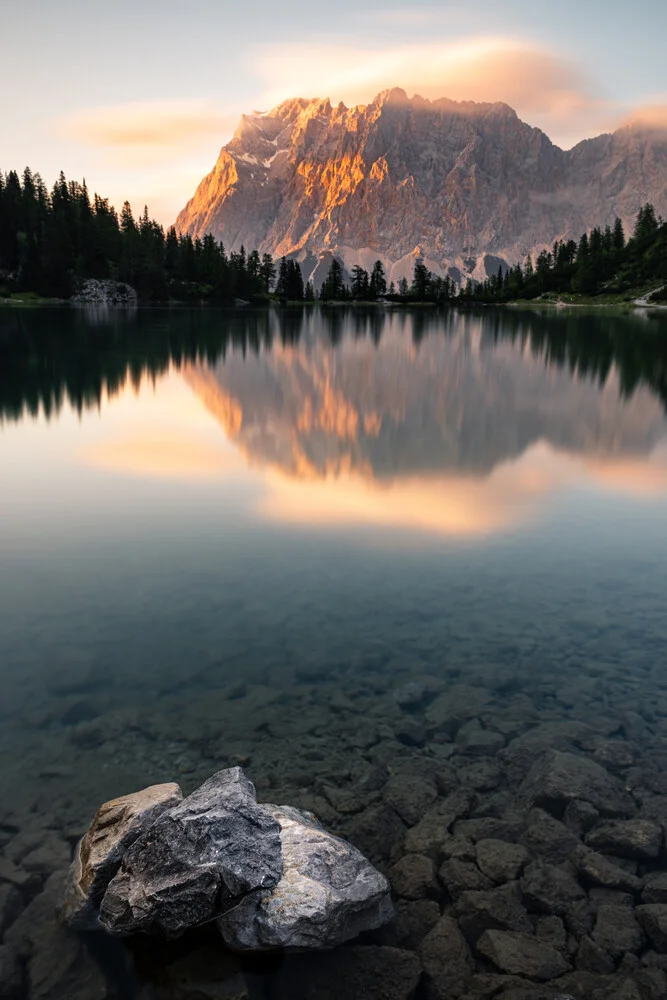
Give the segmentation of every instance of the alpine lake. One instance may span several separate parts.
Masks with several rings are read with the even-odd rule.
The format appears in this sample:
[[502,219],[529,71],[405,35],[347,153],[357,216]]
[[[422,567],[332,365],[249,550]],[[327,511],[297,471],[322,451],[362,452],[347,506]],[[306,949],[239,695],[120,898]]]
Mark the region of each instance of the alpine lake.
[[[667,362],[667,312],[656,310],[404,310],[317,308],[307,310],[146,310],[5,309],[0,311],[0,977],[0,997],[40,1000],[492,1000],[658,1000],[667,995]],[[177,781],[186,795],[219,769],[239,765],[252,780],[260,800],[312,810],[329,829],[355,844],[391,880],[395,921],[331,952],[313,955],[234,956],[210,927],[173,942],[66,932],[53,917],[60,877],[100,803],[154,783]]]

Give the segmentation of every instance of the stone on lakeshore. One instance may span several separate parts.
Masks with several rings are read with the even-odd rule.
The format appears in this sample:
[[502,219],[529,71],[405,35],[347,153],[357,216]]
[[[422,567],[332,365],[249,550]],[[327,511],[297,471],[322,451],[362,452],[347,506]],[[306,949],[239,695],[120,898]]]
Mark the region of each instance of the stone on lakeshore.
[[131,933],[139,931],[158,931],[170,937],[215,918],[237,899],[255,890],[272,888],[280,881],[282,870],[279,823],[268,808],[257,804],[254,786],[239,767],[219,771],[179,804],[157,819],[148,835],[140,836],[124,855],[120,870],[109,884],[100,908],[100,921],[111,933]]
[[486,930],[477,943],[477,950],[484,957],[488,959],[501,971],[542,981],[551,980],[568,972],[570,967],[561,953],[544,942],[525,934],[498,930]]
[[597,826],[590,830],[585,839],[587,845],[596,850],[642,861],[656,859],[659,855],[663,840],[662,826],[651,820],[638,818],[621,821],[614,821]]
[[63,902],[59,909],[59,915],[63,922],[78,929],[95,929],[99,927],[98,916],[101,900],[111,879],[117,874],[126,850],[167,810],[182,801],[182,792],[176,783],[168,783],[148,787],[139,791],[109,801],[100,806],[88,830],[77,845]]
[[603,766],[588,758],[571,753],[554,750],[546,753],[532,766],[522,784],[520,791],[523,798],[530,804],[541,806],[550,812],[561,815],[570,801],[579,800],[592,804],[604,817],[629,817],[635,813],[635,805],[620,781],[609,773]]
[[287,806],[265,805],[265,809],[279,826],[282,855],[282,876],[277,884],[248,894],[235,906],[218,919],[218,925],[225,941],[230,947],[241,950],[260,950],[281,948],[302,949],[329,949],[357,936],[363,931],[378,928],[393,917],[388,882],[353,845],[327,832],[312,815]]
[[72,297],[71,302],[77,305],[93,305],[116,306],[120,305],[137,306],[137,294],[134,288],[125,283],[107,279],[102,280],[96,279],[87,279],[82,282],[76,294]]

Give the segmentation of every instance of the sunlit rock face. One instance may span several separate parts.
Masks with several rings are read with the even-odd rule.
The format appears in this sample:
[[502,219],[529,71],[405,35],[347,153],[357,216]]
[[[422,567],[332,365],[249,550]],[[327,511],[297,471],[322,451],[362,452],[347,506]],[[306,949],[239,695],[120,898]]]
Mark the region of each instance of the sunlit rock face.
[[423,256],[430,269],[458,278],[471,274],[480,279],[497,270],[501,259],[512,263],[559,238],[575,238],[594,225],[612,224],[617,213],[629,229],[640,206],[651,200],[658,212],[667,213],[667,139],[664,134],[629,127],[579,144],[567,153],[554,145],[544,133],[521,121],[507,104],[458,103],[444,99],[432,102],[394,90],[381,93],[368,105],[332,107],[328,100],[289,100],[267,113],[244,116],[234,138],[222,149],[217,162],[178,217],[176,227],[195,236],[211,232],[230,249],[258,247],[261,251],[297,256],[306,275],[320,279],[333,252],[349,266],[382,258],[393,280],[411,274],[415,256]]

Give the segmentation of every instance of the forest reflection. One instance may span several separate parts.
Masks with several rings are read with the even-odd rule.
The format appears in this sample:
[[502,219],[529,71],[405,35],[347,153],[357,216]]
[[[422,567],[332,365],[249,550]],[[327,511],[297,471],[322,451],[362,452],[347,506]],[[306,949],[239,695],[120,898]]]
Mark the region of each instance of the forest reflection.
[[138,388],[144,378],[155,380],[172,368],[179,370],[192,365],[215,366],[232,353],[243,356],[269,352],[276,341],[284,346],[299,344],[304,337],[323,337],[333,348],[348,338],[381,344],[385,329],[400,329],[418,351],[423,338],[473,336],[481,346],[507,341],[551,367],[568,369],[575,376],[604,386],[613,368],[617,372],[620,396],[626,400],[642,385],[660,400],[667,413],[667,322],[659,313],[640,314],[500,310],[461,311],[393,311],[336,308],[309,310],[236,310],[187,309],[96,312],[69,310],[5,310],[0,313],[0,420],[11,421],[42,414],[49,420],[67,403],[77,412],[100,407],[105,399],[113,398],[129,381]]

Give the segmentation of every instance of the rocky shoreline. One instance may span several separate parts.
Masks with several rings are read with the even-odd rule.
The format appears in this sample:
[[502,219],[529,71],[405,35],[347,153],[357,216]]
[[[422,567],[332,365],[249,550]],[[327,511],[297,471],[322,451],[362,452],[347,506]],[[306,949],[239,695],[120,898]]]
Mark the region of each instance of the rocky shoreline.
[[[665,696],[659,681],[648,689],[622,671],[587,676],[517,673],[512,677],[492,668],[418,675],[379,658],[351,676],[297,668],[293,688],[249,677],[211,690],[184,706],[177,693],[160,696],[158,713],[110,706],[102,692],[61,696],[58,719],[43,720],[41,736],[42,785],[10,793],[13,805],[0,824],[1,1000],[132,996],[170,1000],[205,997],[403,1000],[659,1000],[667,995],[667,875],[664,837],[667,807]],[[102,960],[88,938],[60,928],[53,915],[74,846],[90,819],[90,797],[95,786],[114,787],[129,774],[176,767],[192,788],[203,779],[213,763],[251,768],[262,797],[312,811],[331,831],[348,840],[389,878],[396,910],[394,922],[322,956],[284,956],[269,966],[240,958],[199,931],[169,950],[151,938],[113,943],[113,958]]]

